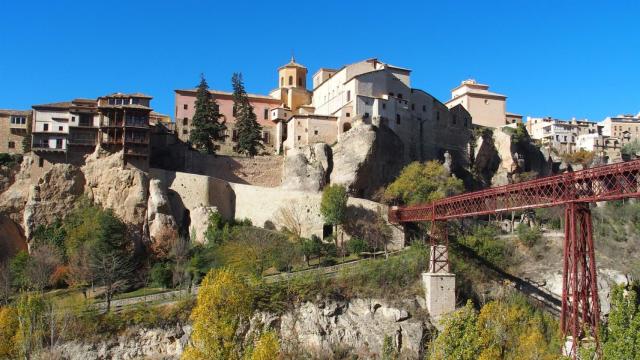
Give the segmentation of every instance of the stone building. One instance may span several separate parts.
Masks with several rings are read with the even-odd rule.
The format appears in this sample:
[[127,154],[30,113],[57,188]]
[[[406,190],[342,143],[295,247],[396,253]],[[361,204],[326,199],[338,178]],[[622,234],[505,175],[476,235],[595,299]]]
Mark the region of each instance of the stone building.
[[630,114],[620,115],[613,117],[608,117],[599,123],[602,127],[602,134],[606,136],[616,137],[624,141],[632,141],[640,138],[640,113],[634,116]]
[[[197,89],[187,89],[185,90],[175,90],[175,124],[178,137],[182,142],[188,142],[192,124],[193,117],[195,113],[195,105]],[[258,123],[262,126],[263,130],[262,137],[266,149],[273,153],[273,145],[275,141],[275,123],[271,121],[269,113],[272,108],[277,108],[282,105],[281,101],[272,97],[263,95],[248,94],[249,101],[254,110]],[[223,146],[223,151],[229,151],[233,146],[237,140],[237,132],[235,128],[236,119],[233,113],[233,94],[229,92],[210,90],[213,97],[218,105],[221,116],[227,127],[226,137]]]
[[[263,139],[268,151],[278,153],[320,142],[334,144],[358,122],[388,127],[401,138],[406,147],[404,155],[407,159],[422,160],[441,156],[447,150],[454,152],[456,157],[466,160],[471,132],[471,117],[464,107],[448,107],[426,92],[411,87],[410,80],[411,70],[383,63],[375,59],[368,59],[336,69],[321,68],[312,77],[312,90],[307,89],[307,68],[293,59],[278,69],[277,88],[271,91],[268,96],[250,94],[249,99],[259,122],[263,127]],[[194,110],[196,89],[184,90],[175,90],[176,107],[175,111],[177,133],[181,140],[188,141],[189,133]],[[223,146],[230,147],[235,141],[232,93],[210,90],[228,127],[227,137]]]
[[149,105],[152,97],[139,93],[129,94],[115,93],[110,95],[99,97],[97,101],[100,122],[100,143],[102,147],[114,152],[122,150],[124,154],[124,164],[147,170],[150,152],[150,114],[152,110]]
[[29,137],[31,132],[31,111],[11,110],[0,110],[0,153],[21,154],[25,151],[23,146],[26,137],[30,144],[30,141]]
[[481,84],[472,79],[462,81],[461,85],[451,90],[451,99],[445,103],[447,107],[452,108],[458,105],[462,106],[471,114],[474,124],[482,126],[496,128],[507,124],[522,123],[522,115],[511,113],[506,111],[506,97],[507,96],[489,91],[489,85]]

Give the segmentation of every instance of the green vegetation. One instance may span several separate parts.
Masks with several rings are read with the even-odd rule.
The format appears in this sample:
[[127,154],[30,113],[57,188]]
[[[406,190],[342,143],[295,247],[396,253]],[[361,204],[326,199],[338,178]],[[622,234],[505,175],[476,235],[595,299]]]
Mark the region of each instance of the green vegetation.
[[209,88],[204,76],[201,76],[201,80],[197,90],[195,106],[195,112],[192,121],[190,136],[190,142],[198,151],[214,154],[217,147],[214,142],[223,140],[225,136],[224,134],[226,127],[224,120],[220,121],[221,117],[218,105],[209,90]]
[[323,191],[320,207],[321,214],[326,224],[334,225],[334,237],[337,247],[338,243],[338,237],[337,232],[338,226],[343,224],[346,219],[346,214],[348,195],[345,187],[340,185],[331,185],[326,187]]
[[617,286],[612,289],[611,298],[611,308],[606,325],[602,327],[601,344],[604,359],[612,360],[635,359],[640,358],[640,311],[639,302],[636,285],[627,291],[623,286]]
[[443,165],[436,161],[429,161],[425,163],[414,162],[406,166],[395,181],[389,185],[385,192],[385,199],[391,203],[397,203],[409,205],[428,202],[459,193],[464,190],[463,181],[449,175]]
[[478,256],[491,263],[500,267],[504,267],[508,265],[509,253],[511,249],[506,244],[504,240],[498,238],[499,229],[495,226],[491,224],[486,225],[479,225],[475,226],[470,234],[463,235],[458,238],[458,243],[471,249]]
[[22,155],[18,154],[17,154],[0,153],[0,166],[3,166],[12,167],[22,162]]
[[234,73],[232,77],[233,95],[233,114],[236,119],[235,128],[238,134],[237,143],[234,148],[234,151],[252,157],[258,154],[259,150],[264,148],[262,141],[262,127],[258,122],[253,108],[250,103],[246,92],[244,86],[241,73]]
[[622,146],[621,151],[622,155],[628,158],[636,157],[640,152],[640,142],[636,139],[634,139],[634,140],[627,143]]
[[536,226],[531,227],[521,222],[516,229],[519,241],[524,245],[529,248],[535,245],[542,237],[542,232],[540,228]]
[[521,296],[512,296],[502,300],[493,301],[486,304],[478,313],[473,307],[470,301],[466,305],[449,316],[444,320],[444,330],[428,345],[427,354],[427,360],[458,359],[462,360],[517,359],[560,359],[561,338],[558,333],[558,324],[551,316],[531,306]]
[[595,153],[592,151],[588,151],[583,149],[579,149],[578,151],[571,153],[564,153],[562,156],[563,160],[568,163],[574,165],[580,165],[585,168],[590,166],[593,161],[595,157]]

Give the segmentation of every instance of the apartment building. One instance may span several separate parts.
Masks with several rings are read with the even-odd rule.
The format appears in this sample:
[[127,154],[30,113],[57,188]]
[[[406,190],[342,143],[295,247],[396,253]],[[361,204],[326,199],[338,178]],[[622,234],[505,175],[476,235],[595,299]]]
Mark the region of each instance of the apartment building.
[[32,115],[31,111],[13,110],[4,110],[0,109],[0,153],[19,154],[24,153],[24,144],[27,140],[30,144],[31,122]]
[[522,115],[517,114],[506,111],[507,96],[490,91],[488,85],[478,83],[472,79],[462,81],[461,85],[451,90],[451,99],[444,104],[450,108],[460,105],[465,108],[470,114],[473,119],[474,124],[482,126],[495,128],[510,124],[522,123]]
[[100,133],[99,140],[102,147],[112,152],[123,151],[125,167],[131,165],[138,168],[144,169],[148,168],[150,137],[150,115],[152,111],[150,104],[152,97],[144,94],[136,93],[130,94],[115,93],[97,98],[97,106],[99,115]]
[[616,137],[624,141],[632,141],[640,138],[640,113],[634,116],[633,114],[620,115],[613,117],[608,117],[599,123],[602,127],[602,134],[606,136]]

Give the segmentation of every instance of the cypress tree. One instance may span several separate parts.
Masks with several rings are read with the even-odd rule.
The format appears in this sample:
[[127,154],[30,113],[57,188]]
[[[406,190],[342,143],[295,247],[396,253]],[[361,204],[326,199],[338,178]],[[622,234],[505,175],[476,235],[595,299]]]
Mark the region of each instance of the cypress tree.
[[225,121],[220,121],[221,116],[219,112],[219,107],[209,90],[208,85],[203,75],[201,75],[201,80],[198,86],[195,105],[195,112],[192,122],[192,127],[190,135],[190,142],[198,151],[214,154],[216,149],[215,141],[223,140],[227,136],[223,133],[226,129]]
[[259,150],[264,148],[262,141],[262,126],[257,122],[257,118],[250,103],[243,84],[242,75],[238,73],[234,73],[232,77],[233,95],[233,112],[236,119],[235,128],[237,132],[238,140],[234,150],[238,153],[247,155],[252,157],[258,154]]

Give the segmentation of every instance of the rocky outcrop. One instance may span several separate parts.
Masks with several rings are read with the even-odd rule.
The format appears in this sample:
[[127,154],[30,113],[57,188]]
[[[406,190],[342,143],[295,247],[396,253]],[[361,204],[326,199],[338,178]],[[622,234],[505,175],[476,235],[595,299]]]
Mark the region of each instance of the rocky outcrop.
[[318,143],[299,149],[293,149],[288,152],[284,161],[281,187],[290,190],[311,191],[315,192],[320,190],[327,184],[331,170],[332,160],[331,148],[326,143]]
[[294,354],[307,353],[322,357],[330,355],[333,349],[340,347],[349,348],[351,353],[357,354],[363,358],[374,358],[382,355],[382,346],[385,336],[392,337],[395,348],[407,358],[420,358],[431,326],[427,321],[419,318],[416,314],[420,311],[417,304],[407,304],[400,307],[392,306],[385,301],[374,299],[354,299],[350,301],[325,300],[315,303],[305,302],[279,317],[270,314],[260,313],[253,316],[247,338],[251,338],[255,329],[272,328],[279,332],[284,349]]
[[23,217],[25,233],[26,238],[30,239],[33,231],[39,224],[49,224],[59,218],[63,217],[67,214],[74,208],[76,200],[82,195],[84,190],[85,180],[83,173],[77,168],[68,164],[56,164],[41,177],[38,182],[30,187],[27,202],[25,206]]
[[526,175],[537,176],[543,176],[550,175],[552,171],[552,160],[540,149],[528,141],[514,141],[511,136],[512,128],[500,128],[487,131],[476,139],[473,168],[476,175],[485,187],[503,185],[526,179]]
[[406,164],[405,160],[403,142],[394,132],[385,126],[375,127],[371,125],[360,124],[343,134],[341,139],[333,148],[333,169],[330,176],[330,183],[345,185],[351,195],[358,197],[369,198],[381,187],[392,181]]
[[216,207],[198,205],[190,211],[190,225],[189,232],[192,240],[200,244],[205,244],[207,240],[205,236],[206,231],[209,224],[209,219],[212,213],[218,212]]
[[172,213],[166,189],[162,187],[161,182],[157,179],[152,179],[149,183],[149,197],[147,207],[147,215],[148,231],[151,245],[151,249],[154,254],[161,256],[167,255],[170,249],[171,241],[178,237],[178,225]]
[[187,344],[191,330],[190,326],[177,326],[173,328],[159,329],[132,329],[117,337],[93,343],[75,341],[67,342],[55,347],[42,357],[48,359],[83,360],[124,359],[149,359],[166,360],[179,359]]

